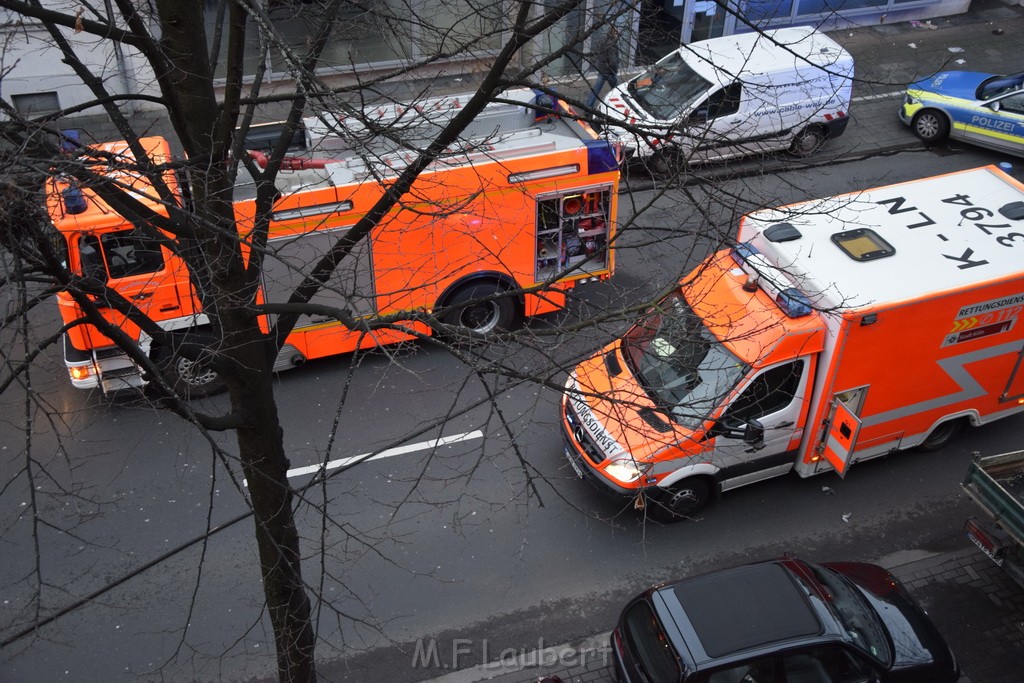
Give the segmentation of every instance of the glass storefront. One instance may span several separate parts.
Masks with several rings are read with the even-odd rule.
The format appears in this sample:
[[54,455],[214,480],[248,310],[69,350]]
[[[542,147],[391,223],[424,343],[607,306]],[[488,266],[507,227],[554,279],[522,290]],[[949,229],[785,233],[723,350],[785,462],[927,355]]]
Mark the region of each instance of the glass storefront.
[[[406,0],[376,0],[372,3],[343,3],[334,30],[322,55],[322,71],[391,65],[444,52],[481,55],[500,48],[504,41],[503,26],[504,14],[500,3],[473,3],[472,12],[469,5],[473,0],[418,0],[411,5],[416,14],[410,17],[410,3]],[[322,19],[323,7],[318,3],[299,0],[265,0],[267,11],[278,37],[285,42],[293,55],[300,59],[306,56],[310,42]],[[262,64],[273,74],[288,74],[292,72],[283,50],[276,48],[264,49],[260,42],[260,35],[250,19],[245,50],[245,73],[252,76]],[[207,0],[205,11],[208,36],[220,55],[225,55],[225,46],[218,42],[215,28],[229,0]],[[224,76],[223,56],[218,62],[217,75]],[[419,21],[418,16],[430,19]]]
[[640,0],[639,46],[634,56],[635,64],[648,64],[682,44],[710,38],[761,29],[798,25],[815,25],[827,30],[852,25],[871,26],[887,20],[896,21],[943,16],[966,11],[970,0]]
[[[834,28],[849,24],[870,25],[884,21],[941,16],[966,10],[970,0],[581,0],[580,4],[523,49],[521,66],[536,67],[540,77],[557,78],[592,74],[594,54],[608,23],[614,22],[620,30],[620,70],[651,63],[684,43],[759,29],[805,24]],[[321,60],[320,73],[364,71],[397,67],[440,53],[452,55],[438,64],[487,59],[505,44],[516,4],[499,0],[377,0],[373,3],[342,3],[341,14]],[[262,0],[276,32],[297,59],[305,56],[324,7],[313,0]],[[292,71],[283,50],[260,45],[260,32],[254,29],[248,32],[244,67],[247,76],[266,68],[272,78],[289,77]],[[214,29],[232,0],[206,0],[204,5],[212,51],[223,56],[225,49]],[[561,4],[562,0],[536,0],[534,19]],[[223,59],[216,73],[224,75]]]

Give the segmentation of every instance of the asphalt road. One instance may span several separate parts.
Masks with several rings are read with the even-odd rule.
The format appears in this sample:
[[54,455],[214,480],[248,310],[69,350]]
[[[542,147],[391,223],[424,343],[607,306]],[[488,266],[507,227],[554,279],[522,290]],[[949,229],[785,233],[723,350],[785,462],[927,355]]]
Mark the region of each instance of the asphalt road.
[[[855,466],[845,481],[829,474],[803,481],[794,475],[730,492],[693,522],[661,527],[597,497],[573,476],[564,459],[557,427],[557,393],[549,388],[478,378],[446,352],[426,345],[411,346],[318,362],[277,377],[278,397],[293,468],[330,461],[337,466],[328,482],[306,489],[299,513],[307,579],[325,598],[317,607],[322,677],[327,680],[416,681],[443,671],[413,666],[417,638],[434,638],[446,664],[457,641],[460,666],[479,664],[488,652],[556,643],[607,629],[622,603],[645,583],[790,551],[812,560],[871,560],[905,549],[943,550],[958,541],[963,518],[973,511],[957,487],[971,450],[993,453],[1018,447],[1024,416],[973,431],[936,454],[906,453]],[[0,650],[0,680],[256,679],[273,675],[273,643],[265,616],[252,533],[234,463],[214,455],[210,443],[232,446],[223,435],[201,435],[138,399],[89,396],[67,386],[58,356],[44,358],[31,375],[39,398],[29,403],[12,390],[0,397],[0,474],[3,478],[3,603],[0,607],[0,639],[7,640],[35,621],[33,576],[43,577],[43,616],[111,584],[114,588]],[[979,151],[943,156],[917,149],[890,156],[758,176],[756,166],[712,167],[698,173],[717,177],[715,186],[695,184],[663,194],[637,175],[622,199],[622,216],[644,208],[624,238],[613,283],[583,290],[566,313],[533,322],[534,348],[510,347],[489,352],[525,372],[540,372],[558,385],[566,369],[624,327],[627,315],[575,335],[552,334],[559,323],[640,300],[685,271],[718,243],[740,213],[756,206],[776,205],[1003,160]],[[378,451],[388,456],[347,468],[344,459]],[[31,486],[25,474],[26,423],[31,425]],[[25,508],[37,505],[47,523],[33,530]],[[295,486],[308,484],[312,475],[296,472]],[[497,411],[487,400],[489,392],[500,397]],[[441,436],[454,441],[435,447],[428,445]],[[39,537],[38,563],[32,533]],[[40,331],[54,323],[40,318]]]

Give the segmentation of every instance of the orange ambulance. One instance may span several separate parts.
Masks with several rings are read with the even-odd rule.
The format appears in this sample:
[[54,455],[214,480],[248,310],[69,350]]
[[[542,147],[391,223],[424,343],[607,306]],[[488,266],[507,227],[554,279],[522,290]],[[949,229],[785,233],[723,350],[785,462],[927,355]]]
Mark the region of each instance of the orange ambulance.
[[991,166],[753,213],[741,221],[735,247],[711,255],[622,337],[576,367],[567,380],[561,409],[565,453],[575,474],[669,522],[691,514],[718,493],[793,471],[804,477],[832,470],[844,476],[851,464],[910,448],[933,450],[945,445],[962,426],[985,424],[1024,410],[1024,185]]

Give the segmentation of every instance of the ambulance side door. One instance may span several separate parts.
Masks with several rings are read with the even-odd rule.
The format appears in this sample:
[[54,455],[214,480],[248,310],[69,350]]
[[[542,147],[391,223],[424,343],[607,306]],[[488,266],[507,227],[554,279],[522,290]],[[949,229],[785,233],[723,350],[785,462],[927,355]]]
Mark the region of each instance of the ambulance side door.
[[[803,357],[763,369],[751,379],[725,410],[707,434],[714,439],[711,462],[721,469],[719,475],[723,490],[784,474],[791,469],[796,460],[798,447],[802,437],[814,365],[812,357]],[[763,429],[763,438],[750,442],[743,440],[753,420],[757,430]]]

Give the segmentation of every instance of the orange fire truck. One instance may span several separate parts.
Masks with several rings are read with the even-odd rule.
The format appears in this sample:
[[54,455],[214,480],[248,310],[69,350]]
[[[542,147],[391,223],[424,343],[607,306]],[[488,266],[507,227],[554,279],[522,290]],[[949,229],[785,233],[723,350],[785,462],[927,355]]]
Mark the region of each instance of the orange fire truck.
[[1024,186],[995,167],[985,167],[751,214],[741,221],[736,247],[711,255],[620,339],[577,367],[568,379],[562,405],[565,452],[577,475],[669,522],[686,517],[717,493],[793,471],[804,477],[831,470],[844,476],[852,463],[914,447],[931,451],[945,445],[964,424],[980,425],[1024,411]]
[[[416,310],[437,312],[443,322],[485,333],[510,326],[518,319],[564,308],[567,291],[582,282],[610,277],[613,267],[612,239],[619,179],[618,150],[573,116],[564,103],[548,98],[538,107],[533,90],[505,92],[502,103],[491,103],[469,126],[461,139],[424,172],[404,198],[355,249],[313,301],[369,318]],[[273,209],[263,275],[263,300],[282,303],[329,247],[364,215],[384,193],[386,183],[413,158],[383,136],[368,133],[366,121],[306,118],[304,152],[287,160],[277,180],[280,197]],[[100,279],[164,329],[192,342],[208,340],[208,321],[193,290],[185,263],[145,230],[137,229],[87,188],[73,188],[58,178],[49,183],[48,204],[50,219],[65,239],[70,269]],[[65,337],[65,358],[73,386],[108,391],[145,385],[139,366],[92,325],[72,326]],[[413,338],[392,328],[366,333],[351,330],[331,317],[304,316],[286,340],[275,362],[276,371],[294,367],[308,360]],[[404,106],[382,106],[367,113],[374,124],[427,143],[462,107],[469,96],[447,96]],[[107,318],[135,338],[146,353],[170,367],[192,396],[213,392],[220,381],[209,368],[161,347],[123,315],[107,308]],[[106,171],[157,212],[165,213],[148,181],[130,171],[132,159],[125,142],[100,145],[118,161]],[[252,187],[237,187],[235,213],[242,233],[253,224],[255,209]],[[169,162],[172,153],[166,140],[153,136],[142,141],[155,164]],[[65,323],[81,319],[82,312],[68,293],[56,297]],[[420,333],[431,334],[426,324],[411,324]],[[369,155],[358,137],[376,145]],[[253,160],[264,162],[262,153],[252,151]]]

